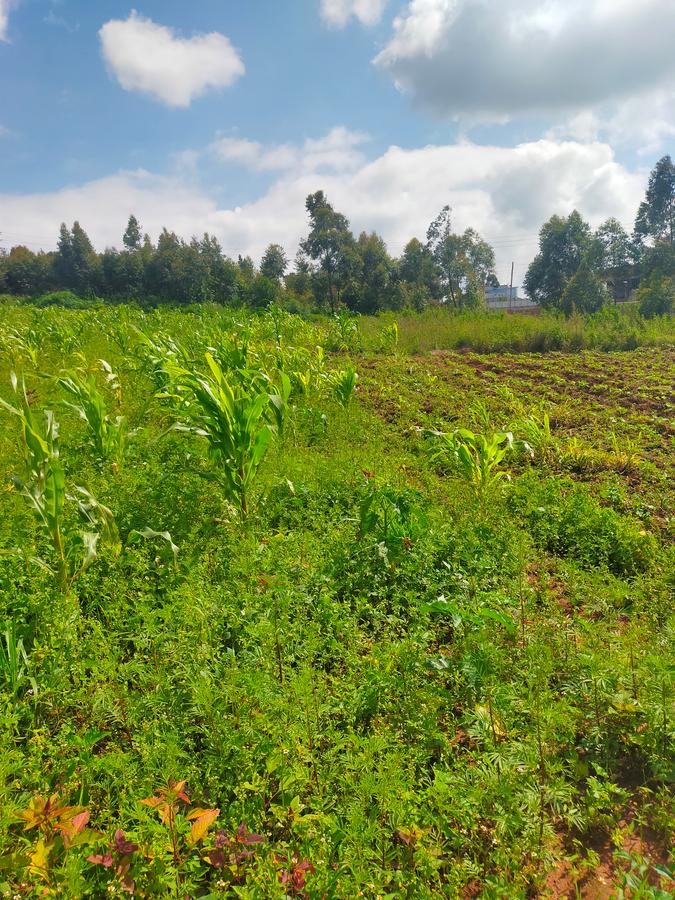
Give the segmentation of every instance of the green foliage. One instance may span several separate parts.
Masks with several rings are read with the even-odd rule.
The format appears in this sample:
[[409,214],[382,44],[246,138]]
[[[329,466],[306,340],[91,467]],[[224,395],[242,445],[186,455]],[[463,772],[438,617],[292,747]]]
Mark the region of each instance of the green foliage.
[[[111,417],[106,407],[105,399],[98,389],[94,376],[79,372],[62,373],[58,380],[58,385],[75,401],[64,404],[87,423],[90,438],[97,454],[102,459],[111,459],[119,465],[123,460],[127,435],[126,421],[123,416]],[[110,383],[114,386],[119,384],[109,365],[105,361],[101,361]]]
[[609,297],[607,290],[598,275],[594,273],[587,261],[582,263],[567,284],[560,300],[560,309],[568,316],[578,312],[585,314],[598,312],[608,301]]
[[511,501],[514,508],[524,517],[528,527],[537,543],[551,553],[563,556],[571,556],[587,567],[605,566],[615,574],[630,576],[649,569],[655,559],[657,547],[653,536],[646,533],[643,527],[609,509],[604,509],[589,495],[587,488],[551,478],[538,485],[529,479],[515,485]]
[[333,394],[343,408],[348,409],[357,385],[358,379],[358,375],[354,367],[350,365],[347,369],[332,372],[330,378]]
[[638,290],[636,298],[638,302],[641,315],[648,319],[660,316],[672,315],[675,302],[675,280],[654,274],[646,285]]
[[273,427],[267,418],[272,396],[276,399],[272,404],[278,421],[283,421],[283,413],[290,391],[290,382],[285,375],[281,393],[271,395],[266,381],[258,377],[252,377],[243,382],[224,371],[209,351],[205,355],[209,373],[205,374],[180,369],[173,372],[178,399],[184,399],[186,391],[188,403],[179,407],[189,418],[189,424],[176,423],[173,428],[197,434],[207,439],[211,458],[221,467],[217,477],[227,496],[236,503],[243,518],[248,516],[250,490],[259,467],[263,460],[273,437]]
[[585,258],[590,266],[589,255],[592,249],[592,238],[589,226],[575,209],[566,219],[555,215],[541,229],[539,239],[539,252],[529,267],[525,277],[524,284],[527,295],[543,307],[560,308],[566,288]]
[[[672,544],[671,357],[669,322],[611,308],[588,318],[494,316],[437,309],[372,318],[302,319],[279,305],[260,313],[214,305],[144,311],[134,306],[54,311],[9,302],[0,309],[0,382],[17,368],[16,394],[0,408],[0,461],[31,490],[50,467],[64,475],[59,527],[67,560],[67,592],[51,577],[58,560],[48,529],[10,483],[0,496],[0,894],[24,896],[256,897],[522,897],[544,895],[563,871],[571,893],[592,890],[601,874],[608,892],[657,896],[672,889],[668,852],[672,821]],[[134,433],[120,468],[102,464],[82,421],[44,415],[65,396],[58,380],[65,352],[75,354],[78,378],[94,376],[107,413],[122,416]],[[230,488],[227,471],[250,459],[263,429],[271,435],[246,485],[248,520],[223,514],[223,494],[241,512],[239,482]],[[624,347],[625,353],[531,353],[533,345],[545,350]],[[80,531],[91,535],[97,554],[84,569]],[[428,454],[418,436],[447,423]],[[396,320],[399,340],[383,346],[382,332]],[[242,260],[241,278],[256,277]]]
[[464,427],[448,433],[432,431],[428,435],[434,439],[430,452],[432,461],[438,462],[461,475],[469,484],[477,497],[482,498],[494,491],[501,481],[509,477],[507,472],[500,468],[502,463],[513,448],[513,436],[510,432],[493,434],[489,437],[482,434],[476,434]]

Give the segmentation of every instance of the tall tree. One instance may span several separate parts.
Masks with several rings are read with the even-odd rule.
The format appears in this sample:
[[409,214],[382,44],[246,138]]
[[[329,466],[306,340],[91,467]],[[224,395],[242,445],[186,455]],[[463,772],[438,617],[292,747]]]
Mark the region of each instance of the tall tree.
[[539,237],[539,252],[529,267],[524,280],[524,286],[530,298],[544,307],[560,308],[562,297],[568,282],[577,271],[583,259],[595,249],[590,227],[575,209],[567,218],[555,215],[542,227]]
[[142,245],[142,235],[140,226],[136,217],[132,214],[129,218],[126,230],[123,236],[123,244],[128,251],[135,251],[140,249]]
[[405,247],[399,262],[399,277],[401,282],[409,284],[413,289],[413,305],[418,308],[425,306],[431,300],[438,300],[442,294],[441,286],[437,267],[432,254],[429,249],[416,238],[412,238]]
[[364,313],[372,313],[382,309],[392,308],[397,305],[398,293],[393,290],[395,271],[394,263],[388,253],[383,239],[374,232],[370,234],[362,232],[356,244],[359,260],[354,268],[351,281],[345,294],[346,303],[351,309]]
[[261,261],[260,270],[261,275],[269,279],[279,282],[283,279],[288,266],[288,259],[282,246],[273,242],[267,248]]
[[54,267],[55,274],[61,287],[68,288],[82,294],[90,293],[96,289],[96,275],[99,262],[89,238],[79,222],[75,221],[70,232],[65,224],[61,224]]
[[633,261],[633,248],[629,236],[619,221],[615,218],[609,218],[599,226],[595,233],[595,238],[599,242],[600,262],[601,269],[623,269],[631,265]]
[[645,197],[639,208],[635,224],[635,237],[640,243],[649,238],[656,242],[665,240],[672,245],[675,241],[675,167],[670,156],[666,155],[657,162],[650,175],[648,186]]
[[464,293],[472,278],[484,287],[489,277],[494,274],[494,250],[472,229],[467,229],[462,235],[452,232],[450,207],[446,205],[429,227],[427,234],[427,247],[436,263],[445,295],[456,309],[466,304]]
[[319,289],[319,297],[327,300],[333,314],[340,303],[342,293],[359,264],[359,258],[349,224],[345,216],[335,211],[321,190],[308,196],[306,200],[306,209],[310,218],[310,231],[306,239],[301,242],[301,249],[308,258],[317,262],[320,278],[315,281],[315,288]]
[[590,260],[587,258],[582,261],[577,270],[567,283],[560,302],[560,307],[567,317],[576,312],[587,314],[596,312],[608,301],[609,297],[606,287],[594,269]]

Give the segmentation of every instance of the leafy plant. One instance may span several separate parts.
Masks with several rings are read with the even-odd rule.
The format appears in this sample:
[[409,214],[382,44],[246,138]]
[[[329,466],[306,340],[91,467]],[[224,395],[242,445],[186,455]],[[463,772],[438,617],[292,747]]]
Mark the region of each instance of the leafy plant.
[[548,411],[542,411],[540,416],[534,413],[513,423],[510,427],[512,432],[517,433],[531,452],[532,457],[545,462],[550,462],[556,454],[558,449],[557,442],[552,432]]
[[[187,391],[190,399],[184,410],[190,418],[190,424],[177,423],[174,428],[207,438],[211,457],[220,467],[220,473],[215,476],[224,489],[227,497],[236,503],[243,519],[248,515],[250,490],[259,467],[273,438],[273,427],[266,418],[271,397],[264,379],[250,379],[246,385],[228,376],[208,351],[206,359],[210,375],[184,370],[177,371],[176,383],[179,398],[182,391]],[[276,394],[279,404],[274,406],[277,413],[282,413],[283,399]]]
[[368,478],[365,484],[359,506],[358,534],[359,540],[370,538],[383,550],[388,560],[395,561],[408,549],[412,547],[426,525],[426,518],[421,510],[419,496],[411,490],[399,491],[386,484],[380,485]]
[[[122,461],[127,434],[125,418],[121,416],[112,418],[107,411],[105,399],[98,389],[93,375],[86,376],[79,372],[63,373],[57,383],[73,398],[74,402],[66,402],[66,406],[74,411],[87,424],[92,442],[99,457],[105,459],[112,459],[118,464]],[[111,384],[117,392],[120,384],[111,369],[107,373]]]
[[[78,496],[69,498],[75,500],[81,517],[90,530],[80,531],[66,524],[64,517],[64,506],[67,498],[65,474],[59,455],[58,436],[59,430],[58,423],[51,411],[45,411],[45,429],[40,428],[33,414],[24,384],[18,406],[12,406],[0,398],[0,405],[20,420],[22,444],[28,475],[26,481],[14,475],[14,484],[26,501],[41,528],[46,532],[56,559],[56,581],[61,590],[67,589],[73,579],[84,572],[95,558],[99,539],[111,546],[117,554],[121,546],[114,517],[111,511],[101,503],[84,487],[76,486]],[[18,385],[14,378],[14,389],[18,394]]]
[[10,622],[0,636],[0,675],[11,697],[17,697],[26,682],[30,685],[35,696],[37,693],[37,684],[35,680],[30,674],[30,662],[24,644],[23,638],[17,636],[14,624]]
[[331,383],[333,394],[343,408],[348,409],[358,381],[358,375],[354,367],[350,365],[347,369],[332,373],[331,378]]
[[436,462],[441,462],[459,473],[471,486],[476,496],[482,498],[494,490],[501,481],[510,477],[500,466],[514,446],[513,436],[510,432],[493,434],[489,437],[481,434],[476,434],[465,428],[460,428],[448,433],[435,431],[427,432],[433,439],[431,451],[431,459]]
[[92,832],[86,828],[91,814],[84,807],[65,805],[57,793],[48,797],[34,796],[26,809],[19,813],[18,820],[24,823],[24,833],[37,829],[38,837],[34,844],[27,842],[25,861],[25,871],[31,877],[48,885],[51,884],[58,866],[62,864],[70,850],[89,844],[93,838]]

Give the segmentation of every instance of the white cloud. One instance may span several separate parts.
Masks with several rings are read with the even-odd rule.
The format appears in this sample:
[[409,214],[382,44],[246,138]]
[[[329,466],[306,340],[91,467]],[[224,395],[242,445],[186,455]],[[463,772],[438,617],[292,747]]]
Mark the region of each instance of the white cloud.
[[18,5],[19,0],[0,0],[0,41],[6,41],[9,21],[9,14],[12,9]]
[[307,172],[332,171],[347,171],[363,163],[364,157],[358,147],[368,139],[366,135],[339,126],[330,130],[324,137],[317,139],[307,139],[300,146],[288,143],[273,145],[266,145],[243,138],[229,137],[219,138],[210,145],[209,150],[216,158],[224,162],[234,162],[253,170],[262,171],[280,171],[293,169]]
[[173,29],[157,24],[133,11],[126,20],[111,20],[102,26],[99,32],[103,56],[110,70],[125,90],[144,93],[172,107],[188,107],[193,99],[211,88],[228,87],[244,74],[245,68],[239,55],[226,36],[215,32],[182,38]]
[[398,88],[438,115],[457,118],[499,120],[506,116],[533,114],[549,117],[575,113],[608,102],[617,102],[649,91],[668,89],[675,95],[675,2],[668,0],[529,0],[409,0],[403,13],[394,20],[392,38],[375,59],[375,64],[393,77]]
[[345,27],[353,17],[366,26],[372,26],[378,23],[381,19],[388,0],[321,0],[321,16],[329,25],[340,28]]
[[[355,232],[374,229],[383,235],[392,253],[399,255],[411,236],[424,237],[428,223],[445,203],[452,205],[454,226],[460,230],[472,226],[495,244],[500,274],[506,279],[512,258],[516,260],[518,280],[536,251],[538,229],[553,213],[566,214],[576,207],[595,225],[613,215],[630,227],[646,185],[646,172],[633,173],[617,162],[609,145],[543,140],[510,148],[479,146],[470,143],[406,150],[393,146],[373,161],[362,160],[346,169],[317,173],[310,148],[297,166],[283,171],[264,195],[242,207],[223,209],[204,191],[179,178],[159,177],[143,171],[127,172],[49,194],[0,196],[4,220],[19,234],[53,248],[61,221],[80,220],[98,247],[119,244],[130,211],[136,213],[144,229],[156,236],[164,225],[187,238],[208,231],[218,236],[227,253],[260,256],[269,242],[281,242],[291,254],[308,229],[304,203],[307,194],[322,188],[336,208],[347,215]],[[333,140],[330,136],[315,142],[322,149]]]

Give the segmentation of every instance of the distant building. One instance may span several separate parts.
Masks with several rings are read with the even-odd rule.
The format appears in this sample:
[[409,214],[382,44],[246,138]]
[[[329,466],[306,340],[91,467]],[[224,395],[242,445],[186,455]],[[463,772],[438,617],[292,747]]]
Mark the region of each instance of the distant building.
[[485,292],[486,304],[489,309],[528,309],[537,307],[536,303],[523,295],[519,295],[519,286],[500,285],[493,287],[486,287]]

